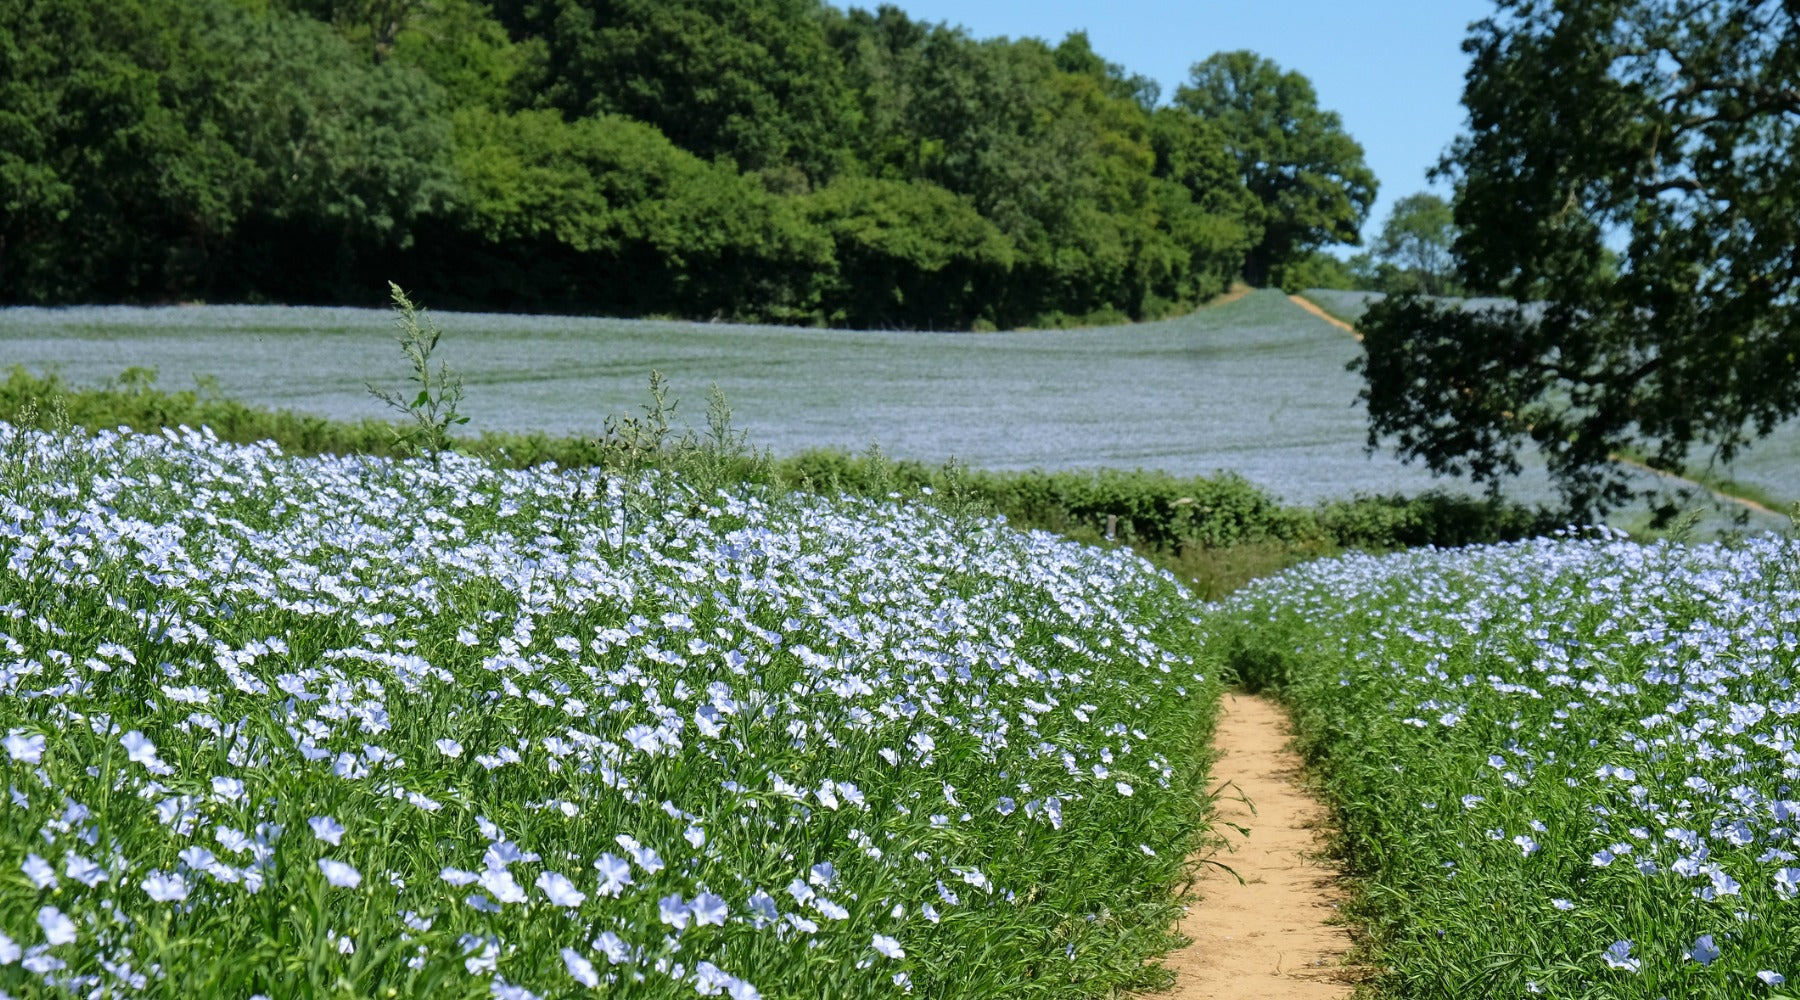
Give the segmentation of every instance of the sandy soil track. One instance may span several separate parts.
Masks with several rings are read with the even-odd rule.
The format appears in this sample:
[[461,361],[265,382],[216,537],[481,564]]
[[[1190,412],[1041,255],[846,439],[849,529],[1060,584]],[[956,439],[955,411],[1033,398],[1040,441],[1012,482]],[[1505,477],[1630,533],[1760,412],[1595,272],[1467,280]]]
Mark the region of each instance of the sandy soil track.
[[[1200,895],[1178,927],[1194,943],[1168,956],[1166,964],[1178,974],[1173,991],[1157,995],[1178,1000],[1276,1000],[1332,1000],[1349,997],[1360,972],[1341,963],[1351,943],[1347,930],[1333,922],[1342,893],[1332,868],[1320,858],[1320,829],[1328,813],[1300,784],[1300,760],[1285,748],[1290,736],[1285,713],[1270,699],[1230,692],[1223,697],[1215,744],[1220,755],[1214,767],[1215,781],[1223,784],[1216,827],[1229,839],[1229,849],[1212,857],[1240,875],[1244,882],[1216,866],[1207,865],[1196,888]],[[1232,830],[1232,825],[1249,829],[1247,838]]]
[[1359,342],[1363,339],[1362,334],[1357,331],[1353,325],[1328,313],[1315,303],[1299,294],[1288,295],[1289,300],[1307,312],[1328,323],[1350,334]]

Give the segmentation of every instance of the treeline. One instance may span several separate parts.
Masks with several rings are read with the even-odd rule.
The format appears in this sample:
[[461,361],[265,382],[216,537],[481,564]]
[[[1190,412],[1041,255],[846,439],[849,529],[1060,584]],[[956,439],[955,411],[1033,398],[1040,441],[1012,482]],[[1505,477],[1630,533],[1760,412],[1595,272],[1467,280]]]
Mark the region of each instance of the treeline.
[[1053,46],[1037,40],[975,39],[959,29],[913,21],[897,8],[842,11],[814,0],[31,0],[0,0],[0,301],[11,303],[229,301],[378,304],[392,278],[441,307],[684,316],[876,327],[959,328],[1150,318],[1193,307],[1244,275],[1268,282],[1324,244],[1353,241],[1375,191],[1360,150],[1302,77],[1245,52],[1210,57],[1167,104],[1153,83],[1099,57],[1079,32]]

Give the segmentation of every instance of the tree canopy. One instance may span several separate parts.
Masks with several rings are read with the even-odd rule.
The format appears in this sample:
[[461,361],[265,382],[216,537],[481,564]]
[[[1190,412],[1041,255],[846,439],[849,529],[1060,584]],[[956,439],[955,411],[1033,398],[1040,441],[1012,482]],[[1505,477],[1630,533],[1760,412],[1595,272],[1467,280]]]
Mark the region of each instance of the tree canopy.
[[1261,237],[1248,254],[1245,273],[1252,284],[1281,283],[1281,268],[1328,244],[1359,244],[1359,233],[1377,193],[1377,181],[1364,161],[1362,147],[1344,130],[1339,114],[1319,108],[1312,84],[1304,77],[1254,53],[1243,50],[1216,54],[1192,66],[1188,83],[1177,90],[1174,104],[1216,125],[1238,165],[1240,179],[1260,204]]
[[1537,449],[1578,513],[1605,509],[1631,494],[1613,454],[1629,448],[1663,469],[1682,469],[1698,447],[1723,462],[1800,408],[1800,135],[1800,8],[1789,2],[1667,0],[1502,0],[1497,15],[1474,25],[1464,48],[1473,56],[1464,96],[1470,124],[1440,168],[1455,184],[1456,256],[1466,281],[1511,295],[1520,306],[1476,313],[1406,295],[1376,305],[1362,321],[1372,446],[1390,438],[1403,456],[1496,484],[1519,469],[1523,451]]
[[1376,289],[1389,292],[1415,291],[1425,295],[1438,296],[1459,294],[1463,289],[1456,277],[1456,264],[1453,252],[1457,229],[1452,208],[1443,198],[1429,192],[1420,192],[1400,199],[1394,205],[1370,251],[1367,262],[1358,261],[1374,272],[1367,279]]
[[844,165],[843,137],[850,129],[850,100],[840,81],[842,69],[825,42],[823,9],[813,0],[504,0],[496,6],[515,37],[540,39],[545,47],[533,103],[558,109],[571,119],[594,113],[620,114],[655,126],[674,143],[705,159],[730,159],[741,169],[754,172],[792,168],[810,181],[825,181]]
[[[1101,57],[1079,31],[1058,41],[974,38],[962,29],[916,21],[894,7],[840,10],[817,0],[0,0],[0,302],[234,300],[379,303],[390,278],[444,306],[641,313],[876,326],[1018,326],[1162,316],[1191,307],[1268,268],[1270,234],[1308,248],[1351,231],[1350,222],[1289,223],[1288,212],[1315,211],[1305,196],[1247,187],[1230,115],[1159,103],[1157,84]],[[1313,100],[1304,77],[1278,73],[1284,114]],[[1289,187],[1312,190],[1322,161],[1294,156]],[[1340,137],[1334,117],[1320,113],[1298,120]],[[1285,150],[1319,138],[1261,136]]]

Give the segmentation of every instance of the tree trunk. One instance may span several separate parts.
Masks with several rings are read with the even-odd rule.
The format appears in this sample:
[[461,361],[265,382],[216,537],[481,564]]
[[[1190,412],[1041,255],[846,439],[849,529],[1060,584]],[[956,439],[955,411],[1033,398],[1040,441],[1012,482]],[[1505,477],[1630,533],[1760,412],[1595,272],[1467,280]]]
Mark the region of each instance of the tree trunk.
[[1254,288],[1262,288],[1267,286],[1269,280],[1270,270],[1269,264],[1261,248],[1255,248],[1248,253],[1244,264],[1243,273],[1245,282]]

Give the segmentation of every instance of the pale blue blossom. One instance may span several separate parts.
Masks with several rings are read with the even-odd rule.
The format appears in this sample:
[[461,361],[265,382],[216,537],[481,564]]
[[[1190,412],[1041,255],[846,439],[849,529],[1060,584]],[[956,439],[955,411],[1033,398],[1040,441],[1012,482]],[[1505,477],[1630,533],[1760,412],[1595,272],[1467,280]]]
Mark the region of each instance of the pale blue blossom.
[[40,763],[46,747],[46,738],[40,734],[31,734],[24,731],[14,729],[4,738],[3,745],[9,756],[15,762],[30,764]]
[[342,888],[356,888],[362,883],[362,875],[351,865],[334,859],[322,858],[316,863],[330,885]]
[[690,911],[693,917],[695,926],[724,926],[729,911],[725,899],[715,894],[703,891],[695,896],[690,904]]
[[181,901],[188,897],[189,889],[184,879],[178,873],[152,872],[141,881],[141,886],[151,899],[160,902]]
[[662,923],[679,931],[686,928],[692,915],[691,910],[680,894],[670,894],[659,899],[658,904],[659,917]]
[[591,962],[573,948],[563,947],[560,953],[570,976],[583,986],[594,988],[600,984],[599,975]]
[[48,945],[55,946],[72,943],[78,939],[77,928],[73,921],[57,907],[53,905],[47,905],[39,909],[36,920],[44,935],[45,941]]
[[580,907],[586,899],[586,894],[578,890],[568,878],[556,872],[545,872],[540,874],[535,884],[553,905],[568,908]]
[[335,818],[327,816],[314,816],[309,819],[308,823],[314,836],[318,840],[333,846],[340,846],[345,829]]
[[1695,939],[1694,943],[1684,952],[1687,957],[1703,966],[1709,966],[1719,957],[1720,953],[1714,942],[1714,936],[1710,934],[1702,934]]

